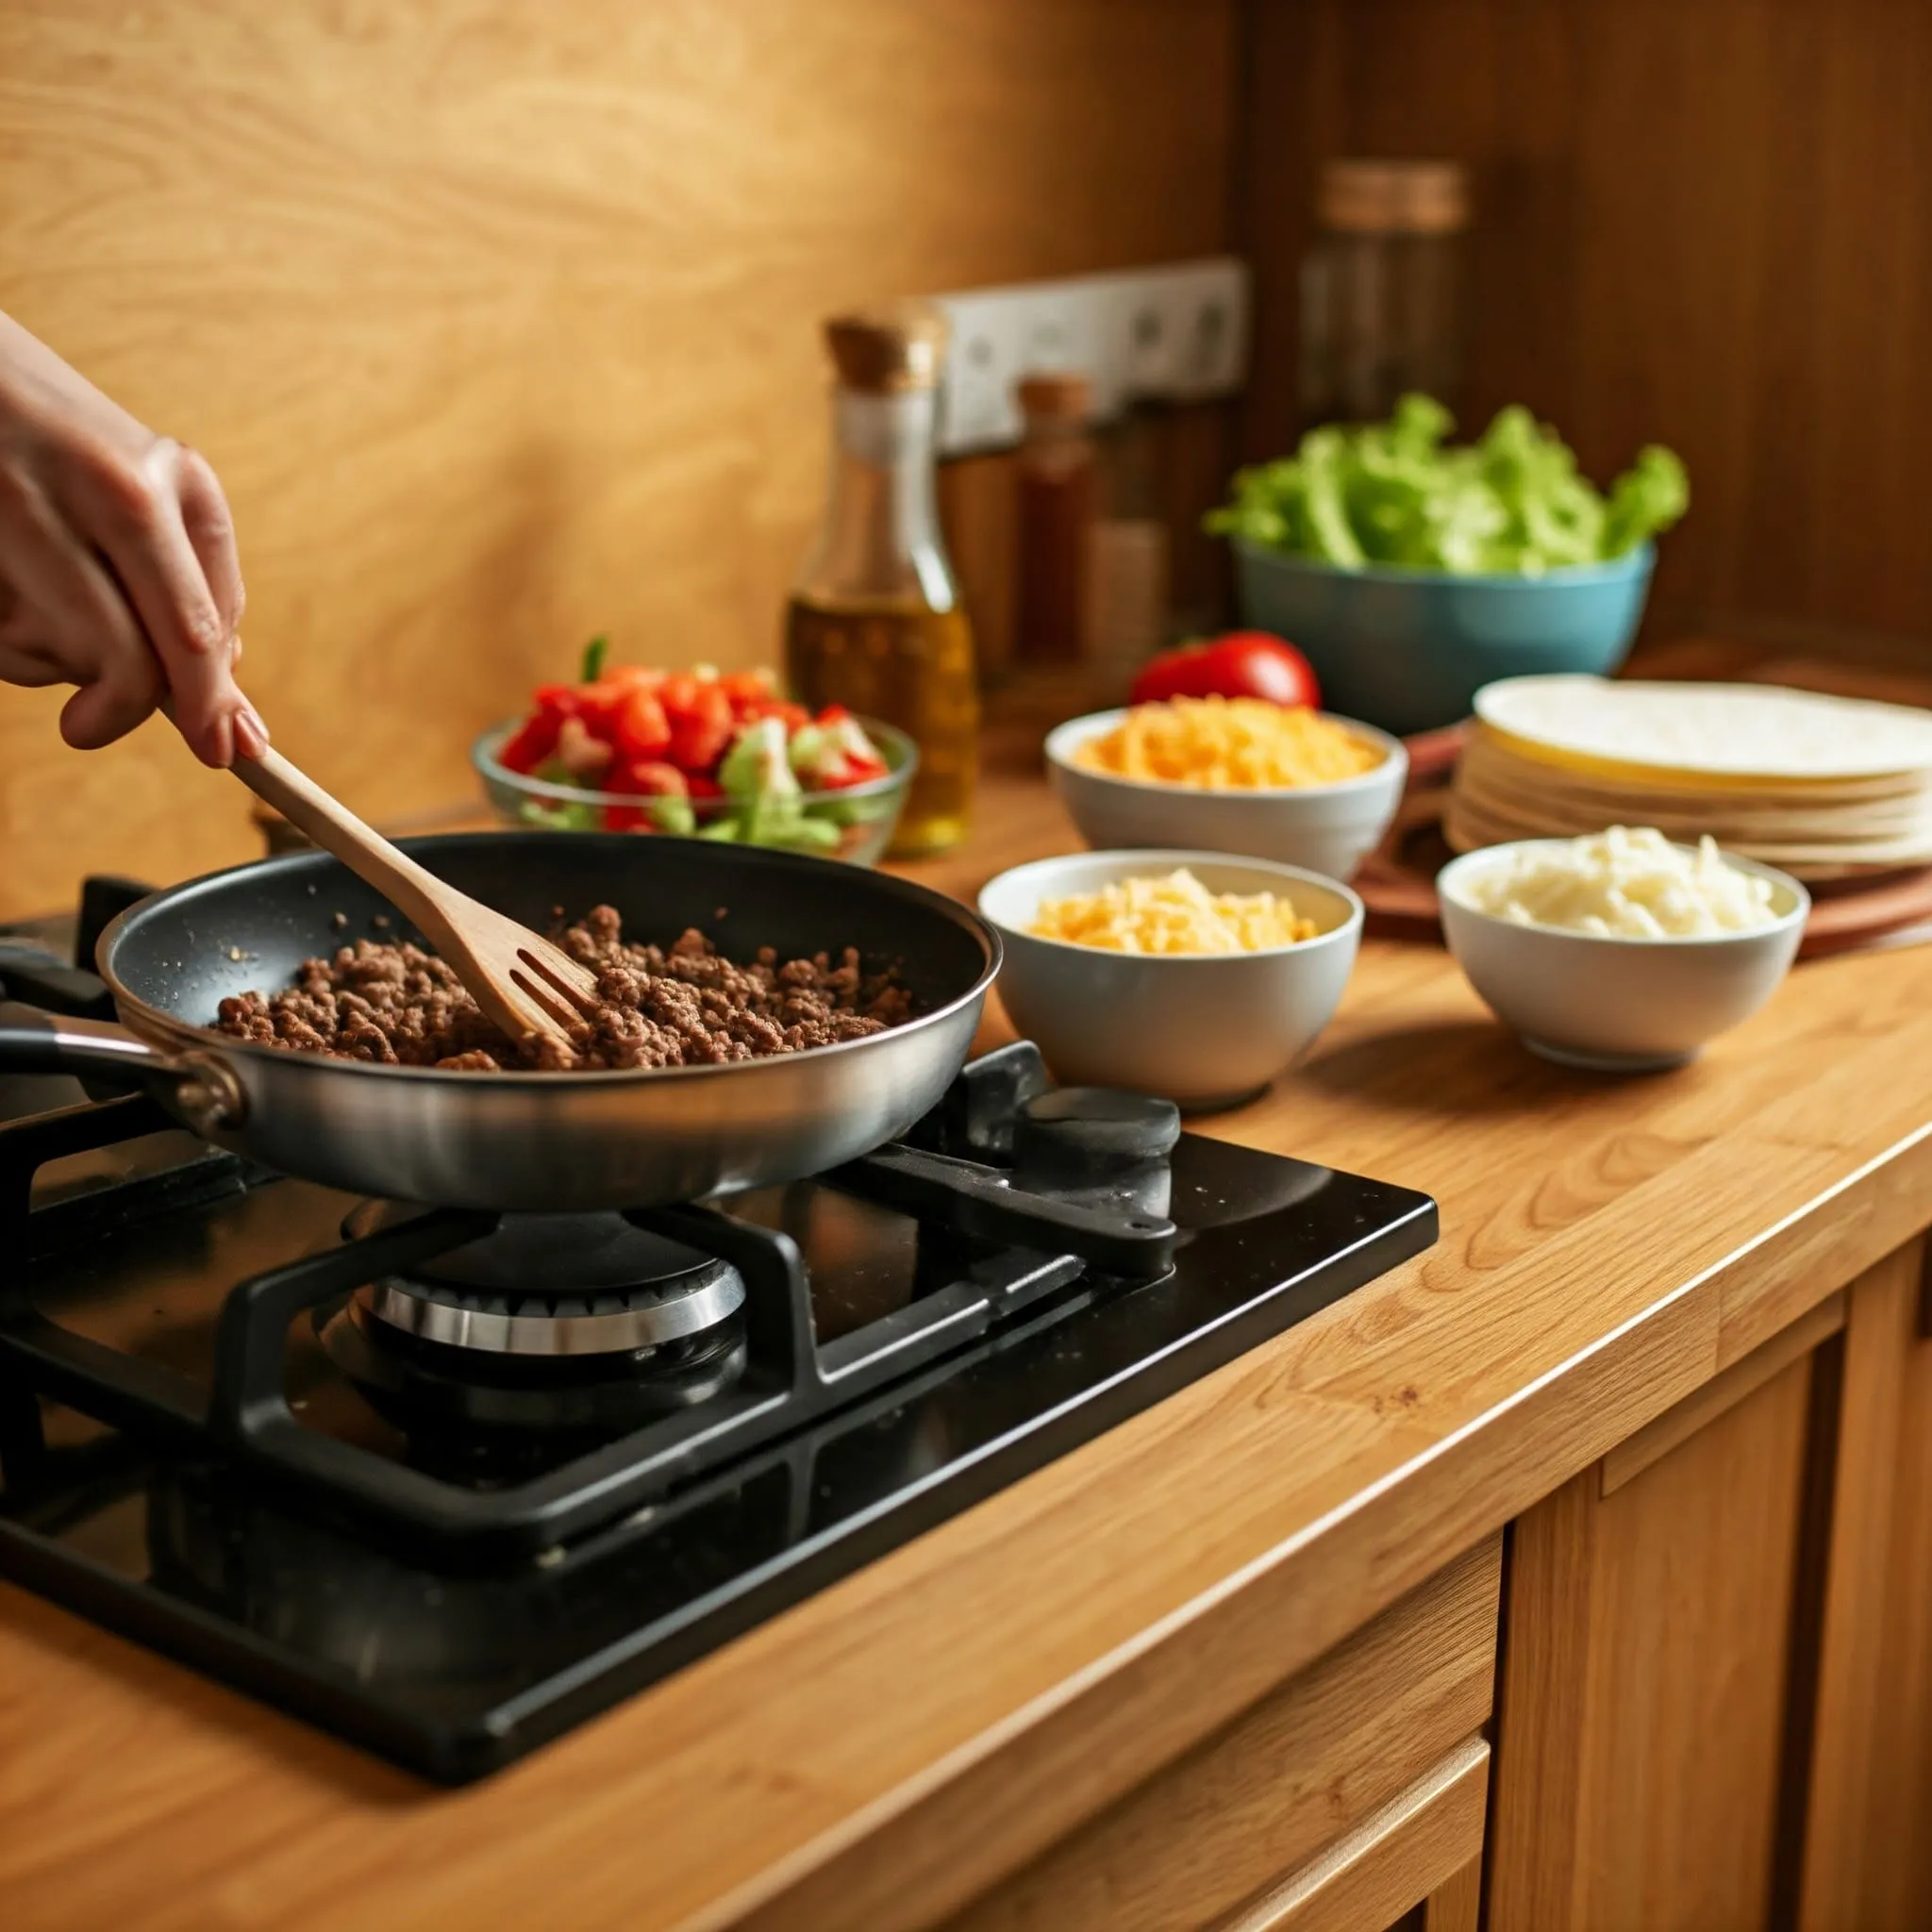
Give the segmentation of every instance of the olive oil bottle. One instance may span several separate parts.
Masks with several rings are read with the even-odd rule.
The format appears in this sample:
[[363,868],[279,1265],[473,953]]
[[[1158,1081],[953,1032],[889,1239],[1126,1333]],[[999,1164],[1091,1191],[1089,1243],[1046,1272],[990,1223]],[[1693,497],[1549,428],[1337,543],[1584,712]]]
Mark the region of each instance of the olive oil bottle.
[[974,640],[938,525],[934,475],[937,387],[945,343],[945,322],[934,309],[909,306],[832,319],[825,334],[836,369],[830,483],[824,524],[793,590],[787,619],[786,666],[794,695],[814,708],[832,704],[896,724],[913,737],[921,762],[891,849],[896,857],[936,853],[956,844],[969,829],[979,718]]

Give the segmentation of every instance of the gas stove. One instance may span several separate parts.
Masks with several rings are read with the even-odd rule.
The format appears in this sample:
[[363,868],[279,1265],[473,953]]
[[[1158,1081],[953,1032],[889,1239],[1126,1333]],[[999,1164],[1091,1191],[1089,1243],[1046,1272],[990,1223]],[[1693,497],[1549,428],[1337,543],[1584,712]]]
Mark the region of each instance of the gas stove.
[[[1172,1107],[1138,1096],[1054,1086],[1024,1041],[977,1059],[908,1139],[821,1177],[697,1205],[608,1214],[489,1214],[359,1199],[254,1167],[187,1136],[143,1096],[91,1097],[64,1081],[9,1081],[0,1100],[0,1574],[431,1777],[456,1783],[489,1773],[1156,1402],[1429,1245],[1435,1204],[1407,1190],[1183,1132]],[[70,1011],[101,1010],[104,990],[42,946],[0,940],[0,971],[12,995]],[[77,953],[134,889],[93,881],[78,919]]]

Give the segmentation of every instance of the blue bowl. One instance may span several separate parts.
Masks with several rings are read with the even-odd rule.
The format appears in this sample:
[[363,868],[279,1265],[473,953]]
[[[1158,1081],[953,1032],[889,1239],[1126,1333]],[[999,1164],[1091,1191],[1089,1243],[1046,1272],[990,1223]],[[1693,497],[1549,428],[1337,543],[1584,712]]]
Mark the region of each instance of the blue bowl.
[[1321,683],[1324,708],[1407,736],[1467,718],[1475,691],[1497,678],[1559,672],[1608,675],[1623,662],[1636,635],[1654,567],[1655,550],[1649,542],[1611,563],[1556,570],[1544,576],[1473,575],[1387,568],[1349,571],[1234,541],[1243,621],[1293,642],[1309,659]]

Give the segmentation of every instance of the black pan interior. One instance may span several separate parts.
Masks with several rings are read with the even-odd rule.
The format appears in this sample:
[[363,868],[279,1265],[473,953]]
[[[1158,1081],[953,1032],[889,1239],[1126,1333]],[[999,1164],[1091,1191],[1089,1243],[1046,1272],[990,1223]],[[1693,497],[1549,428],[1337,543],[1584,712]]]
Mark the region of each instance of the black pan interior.
[[[669,943],[692,925],[706,932],[729,958],[745,960],[765,944],[791,957],[858,945],[869,969],[895,966],[924,1012],[971,992],[992,963],[992,942],[972,913],[922,888],[839,862],[705,841],[624,834],[504,831],[411,839],[401,845],[434,874],[540,931],[606,902],[621,911],[625,938]],[[191,1024],[212,1024],[221,998],[254,988],[274,991],[291,983],[302,962],[356,938],[416,937],[381,897],[326,854],[298,853],[218,874],[166,891],[138,907],[102,943],[100,969],[140,1000]]]

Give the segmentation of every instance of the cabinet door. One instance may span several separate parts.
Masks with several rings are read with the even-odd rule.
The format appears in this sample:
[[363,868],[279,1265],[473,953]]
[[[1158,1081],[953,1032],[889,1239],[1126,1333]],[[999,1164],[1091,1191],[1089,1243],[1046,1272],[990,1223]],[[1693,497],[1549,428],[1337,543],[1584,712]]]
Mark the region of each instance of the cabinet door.
[[1788,1342],[1780,1353],[1737,1365],[1752,1373],[1692,1397],[1618,1452],[1555,1492],[1514,1525],[1509,1560],[1494,1806],[1491,1825],[1490,1932],[1752,1932],[1768,1923],[1780,1810],[1790,1656],[1811,1449],[1815,1356]]
[[1932,1284],[1917,1243],[1864,1275],[1852,1291],[1846,1331],[1810,1767],[1799,1926],[1802,1932],[1920,1932],[1932,1924]]

